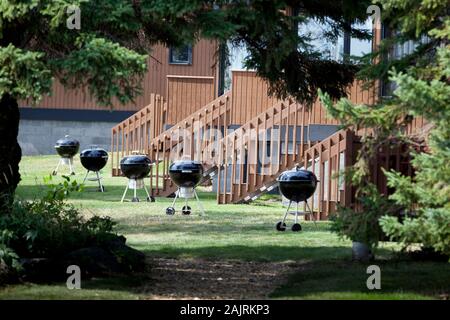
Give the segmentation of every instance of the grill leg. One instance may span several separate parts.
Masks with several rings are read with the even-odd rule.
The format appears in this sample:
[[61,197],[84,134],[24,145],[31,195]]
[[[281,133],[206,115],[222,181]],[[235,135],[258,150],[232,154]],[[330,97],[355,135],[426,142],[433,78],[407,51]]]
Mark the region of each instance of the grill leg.
[[102,192],[104,192],[104,190],[101,180],[101,178],[98,171],[96,171],[97,181],[98,179],[99,190]]
[[133,198],[134,201],[138,201],[137,194],[137,182],[136,180],[135,185],[133,192],[134,197]]
[[75,173],[73,167],[73,158],[70,158],[69,161],[69,165],[70,173],[71,175],[75,175]]
[[83,180],[82,184],[84,184],[88,176],[89,172],[89,169],[86,173],[86,174]]
[[60,159],[54,171],[53,170],[53,175],[56,175],[60,166],[60,165],[62,161],[61,157]]
[[204,209],[200,201],[199,200],[198,196],[194,188],[194,194],[196,198],[198,206],[200,210],[200,216],[204,215],[205,213]]
[[298,222],[299,207],[299,203],[297,201],[296,204],[296,210],[294,219],[294,223],[297,224]]
[[148,198],[150,198],[150,195],[146,186],[144,182],[144,184],[143,187],[146,193]]
[[310,212],[310,214],[312,217],[315,227],[317,228],[316,219],[314,215],[314,213],[308,204],[306,200],[305,203],[308,208]]
[[174,208],[175,208],[175,203],[177,199],[179,194],[179,190],[178,189],[175,193],[175,197],[172,203],[171,207]]
[[123,202],[127,192],[129,186],[127,183],[127,185],[124,192],[122,197],[121,202]]
[[282,223],[284,224],[290,209],[292,202],[293,201],[290,201],[286,212],[283,218]]

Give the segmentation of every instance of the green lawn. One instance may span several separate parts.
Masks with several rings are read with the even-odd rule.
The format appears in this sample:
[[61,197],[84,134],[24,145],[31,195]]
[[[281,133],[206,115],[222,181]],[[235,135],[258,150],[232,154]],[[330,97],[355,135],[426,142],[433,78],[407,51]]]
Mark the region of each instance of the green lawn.
[[[256,263],[296,263],[302,267],[292,270],[288,276],[289,282],[280,282],[269,296],[278,299],[433,299],[448,295],[450,286],[450,268],[448,263],[428,262],[414,262],[399,258],[395,253],[399,249],[394,243],[383,243],[377,253],[382,273],[382,290],[369,291],[366,287],[366,265],[350,262],[351,242],[338,239],[336,235],[330,232],[328,223],[322,222],[316,227],[311,223],[304,223],[302,233],[284,232],[275,232],[274,225],[282,216],[284,209],[274,196],[248,205],[217,205],[214,194],[203,191],[199,194],[207,213],[203,218],[194,212],[191,216],[166,216],[164,212],[172,199],[158,198],[155,203],[119,203],[126,183],[126,178],[111,178],[109,168],[103,171],[106,193],[98,193],[93,182],[89,182],[83,192],[71,195],[70,201],[81,208],[86,215],[109,215],[118,222],[117,232],[125,235],[130,245],[146,253],[150,269],[154,258],[171,258],[190,261],[236,261]],[[67,290],[64,283],[54,284],[21,284],[0,289],[0,298],[5,299],[23,298],[28,299],[54,298],[75,299],[132,299],[147,298],[148,287],[158,281],[145,273],[128,277],[97,279],[83,282],[83,290]],[[45,189],[42,178],[52,171],[58,160],[56,156],[24,157],[21,163],[22,181],[18,189],[18,198],[29,199],[40,196]],[[76,158],[76,180],[81,182],[85,172]],[[138,190],[141,200],[145,199],[142,190]],[[54,178],[58,182],[59,176]]]

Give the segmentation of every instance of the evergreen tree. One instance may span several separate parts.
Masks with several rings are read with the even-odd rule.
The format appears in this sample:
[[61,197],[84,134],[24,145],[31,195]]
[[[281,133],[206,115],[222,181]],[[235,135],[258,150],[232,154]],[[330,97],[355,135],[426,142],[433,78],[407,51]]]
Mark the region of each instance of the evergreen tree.
[[[352,82],[355,71],[354,67],[325,59],[306,46],[310,39],[298,35],[298,22],[308,18],[318,20],[329,26],[326,36],[330,38],[345,30],[363,38],[367,35],[351,27],[352,22],[364,20],[368,1],[332,0],[309,1],[237,0],[202,1],[162,0],[1,0],[0,8],[0,209],[10,201],[20,179],[18,164],[21,158],[21,151],[17,141],[19,118],[18,99],[29,99],[37,102],[43,95],[51,93],[52,82],[56,77],[68,88],[84,88],[101,105],[109,106],[114,97],[121,103],[128,103],[141,92],[142,78],[146,71],[146,59],[152,45],[158,42],[173,46],[194,42],[200,37],[215,39],[222,42],[229,40],[246,45],[250,54],[247,60],[247,65],[256,69],[259,75],[269,80],[275,93],[282,95],[290,94],[302,101],[314,101],[319,86],[335,98],[345,95],[345,88]],[[68,29],[66,20],[75,13],[72,4],[80,9],[81,22],[80,29]],[[294,14],[285,13],[289,6]]]
[[[341,216],[336,219],[335,227],[340,234],[351,238],[356,234],[352,227],[356,219],[365,221],[359,227],[371,224],[379,231],[365,242],[375,246],[382,230],[393,239],[399,240],[406,245],[413,243],[421,243],[426,247],[450,255],[450,88],[449,84],[450,68],[450,24],[448,2],[444,0],[385,0],[376,2],[382,5],[384,22],[390,29],[400,31],[397,36],[383,40],[378,50],[365,58],[367,65],[360,73],[360,77],[370,80],[389,78],[396,86],[391,99],[382,100],[374,105],[354,105],[344,98],[335,104],[326,94],[321,95],[330,114],[341,121],[348,127],[369,128],[370,134],[363,137],[363,146],[358,155],[356,165],[349,171],[348,178],[357,189],[357,196],[363,207],[362,213],[346,209],[341,210]],[[394,171],[385,172],[388,180],[388,186],[396,189],[389,199],[381,196],[373,183],[369,180],[369,164],[381,146],[397,146],[401,143],[409,145],[413,157],[412,164],[415,170],[415,176],[411,178]],[[393,45],[401,44],[413,39],[419,45],[412,53],[396,59],[386,59]],[[406,135],[404,130],[411,122],[414,117],[424,117],[430,129],[427,135]],[[398,213],[400,208],[407,216],[401,220],[389,214]]]

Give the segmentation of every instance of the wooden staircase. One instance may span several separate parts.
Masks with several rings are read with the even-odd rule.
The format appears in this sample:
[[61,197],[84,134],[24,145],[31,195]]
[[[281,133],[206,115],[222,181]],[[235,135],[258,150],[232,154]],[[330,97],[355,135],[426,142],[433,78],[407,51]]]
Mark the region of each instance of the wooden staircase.
[[354,163],[355,152],[354,147],[357,140],[353,130],[341,130],[313,145],[305,151],[304,156],[303,167],[315,173],[319,181],[315,194],[308,201],[309,206],[314,210],[316,220],[324,220],[328,218],[329,214],[336,211],[338,204],[346,206],[351,206],[352,197],[351,186],[345,183],[343,177],[339,177],[338,173]]
[[149,145],[148,155],[156,163],[150,174],[150,190],[152,196],[169,196],[175,192],[177,188],[170,179],[168,171],[171,163],[176,160],[186,159],[195,160],[202,162],[205,168],[204,177],[202,182],[215,173],[217,162],[216,158],[217,152],[217,145],[223,136],[227,134],[231,119],[230,115],[231,107],[231,92],[228,92],[212,101],[191,115],[152,139]]
[[167,104],[160,95],[152,95],[150,104],[112,129],[112,154],[113,176],[121,175],[119,161],[124,156],[135,153],[147,154],[155,163],[150,173],[149,185],[152,196],[169,196],[175,192],[177,188],[169,178],[168,170],[171,163],[176,160],[187,159],[201,161],[205,168],[203,182],[214,176],[218,204],[249,202],[277,186],[276,179],[282,171],[288,170],[300,165],[316,173],[320,182],[314,197],[310,199],[310,205],[317,214],[317,219],[323,219],[336,209],[338,202],[348,206],[352,201],[350,189],[332,177],[340,170],[352,162],[351,156],[354,156],[354,134],[351,130],[339,131],[320,141],[308,132],[314,125],[306,107],[290,99],[279,101],[237,129],[231,129],[232,121],[232,93],[227,92],[170,128],[163,130],[167,111]]
[[150,104],[140,110],[112,128],[111,135],[111,154],[112,176],[121,176],[120,165],[120,161],[123,157],[134,153],[143,154],[149,154],[149,147],[150,141],[162,132],[167,110],[167,104],[162,96],[155,94],[151,94]]
[[291,99],[277,102],[277,103],[222,139],[219,144],[219,165],[220,169],[217,178],[217,198],[219,204],[247,202],[272,189],[276,183],[276,179],[282,171],[293,168],[297,164],[303,163],[304,151],[314,143],[309,140],[307,130],[308,120],[305,114],[305,107]]

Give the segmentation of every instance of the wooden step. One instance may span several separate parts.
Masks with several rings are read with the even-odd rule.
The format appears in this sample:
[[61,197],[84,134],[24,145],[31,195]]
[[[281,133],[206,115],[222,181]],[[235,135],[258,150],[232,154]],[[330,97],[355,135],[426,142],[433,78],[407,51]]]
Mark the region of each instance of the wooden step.
[[[177,188],[170,180],[168,172],[168,168],[171,162],[175,159],[183,159],[200,160],[202,163],[208,155],[205,150],[213,140],[213,135],[205,139],[197,134],[200,132],[212,132],[208,129],[215,128],[229,128],[231,117],[229,114],[231,109],[231,92],[228,92],[220,97],[210,102],[193,114],[163,132],[151,141],[150,147],[151,159],[158,159],[159,166],[157,172],[152,172],[150,179],[150,188],[153,195],[158,196],[168,196],[174,193]],[[215,174],[217,168],[207,168],[203,177],[201,183],[210,178],[210,174]],[[176,130],[183,133],[180,138]],[[160,174],[163,178],[162,187],[160,180]],[[171,140],[175,137],[177,139]]]

